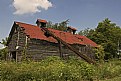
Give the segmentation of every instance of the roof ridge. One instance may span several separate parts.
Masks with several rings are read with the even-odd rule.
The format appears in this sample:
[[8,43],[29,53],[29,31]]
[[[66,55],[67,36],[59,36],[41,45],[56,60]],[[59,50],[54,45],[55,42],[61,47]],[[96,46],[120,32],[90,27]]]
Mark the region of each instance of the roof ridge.
[[21,22],[17,21],[13,21],[17,24],[20,24],[18,23],[23,24],[34,26],[38,27],[37,26],[32,24]]
[[[55,31],[66,33],[74,35],[77,35],[75,34],[74,34],[67,32],[60,30],[59,30],[52,28],[48,28],[46,29],[51,29]],[[17,24],[20,24],[18,23],[23,24],[24,24],[33,26],[38,27],[38,26],[27,23],[17,21],[13,21]]]

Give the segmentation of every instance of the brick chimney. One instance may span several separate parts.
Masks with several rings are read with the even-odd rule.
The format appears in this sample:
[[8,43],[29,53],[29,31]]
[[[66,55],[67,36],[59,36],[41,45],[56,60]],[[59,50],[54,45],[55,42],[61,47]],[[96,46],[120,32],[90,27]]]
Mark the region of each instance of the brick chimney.
[[77,29],[76,29],[72,27],[68,27],[67,30],[67,32],[74,34],[76,33]]
[[42,27],[40,28],[46,27],[47,21],[42,19],[37,19],[36,23],[38,27]]

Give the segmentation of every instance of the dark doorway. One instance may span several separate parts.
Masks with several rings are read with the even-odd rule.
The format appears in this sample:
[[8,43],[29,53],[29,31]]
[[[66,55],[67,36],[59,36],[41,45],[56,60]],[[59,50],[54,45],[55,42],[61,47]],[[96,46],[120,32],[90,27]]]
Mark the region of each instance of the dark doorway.
[[11,52],[12,56],[12,59],[16,60],[16,51],[12,51],[14,52]]

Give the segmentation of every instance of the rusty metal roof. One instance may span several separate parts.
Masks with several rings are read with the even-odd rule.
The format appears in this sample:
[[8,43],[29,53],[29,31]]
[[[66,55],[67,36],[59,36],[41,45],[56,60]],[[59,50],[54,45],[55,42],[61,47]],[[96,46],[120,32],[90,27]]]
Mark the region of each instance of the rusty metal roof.
[[[86,45],[90,45],[94,47],[98,46],[97,45],[97,44],[88,38],[84,36],[78,35],[74,35],[68,32],[61,31],[50,28],[47,29],[54,33],[54,35],[58,36],[60,38],[64,41],[68,43],[69,44],[75,44]],[[51,42],[58,43],[57,40],[52,37],[47,37],[45,36],[43,30],[42,32],[42,28],[39,27],[34,25],[24,23],[20,22],[15,22],[16,24],[25,29],[24,30],[24,31],[26,34],[27,35],[31,38],[40,39],[41,40],[45,40]]]

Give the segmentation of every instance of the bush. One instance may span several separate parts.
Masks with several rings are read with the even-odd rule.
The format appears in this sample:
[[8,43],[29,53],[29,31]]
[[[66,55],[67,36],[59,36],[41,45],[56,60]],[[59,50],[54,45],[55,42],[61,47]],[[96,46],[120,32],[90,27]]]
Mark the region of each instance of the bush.
[[8,55],[8,49],[6,48],[2,48],[4,49],[0,49],[0,60],[6,60],[6,59]]
[[99,79],[108,79],[113,78],[117,76],[120,76],[121,72],[121,61],[110,61],[106,63],[105,63],[97,68],[97,75]]
[[9,62],[1,61],[1,81],[83,81],[88,80],[90,81],[102,79],[112,78],[121,74],[121,61],[112,61],[99,66],[94,66],[87,63],[83,61],[78,59],[72,58],[68,60],[62,60],[58,57],[48,57],[48,58],[43,60],[39,62],[18,62],[20,63],[13,62]]

